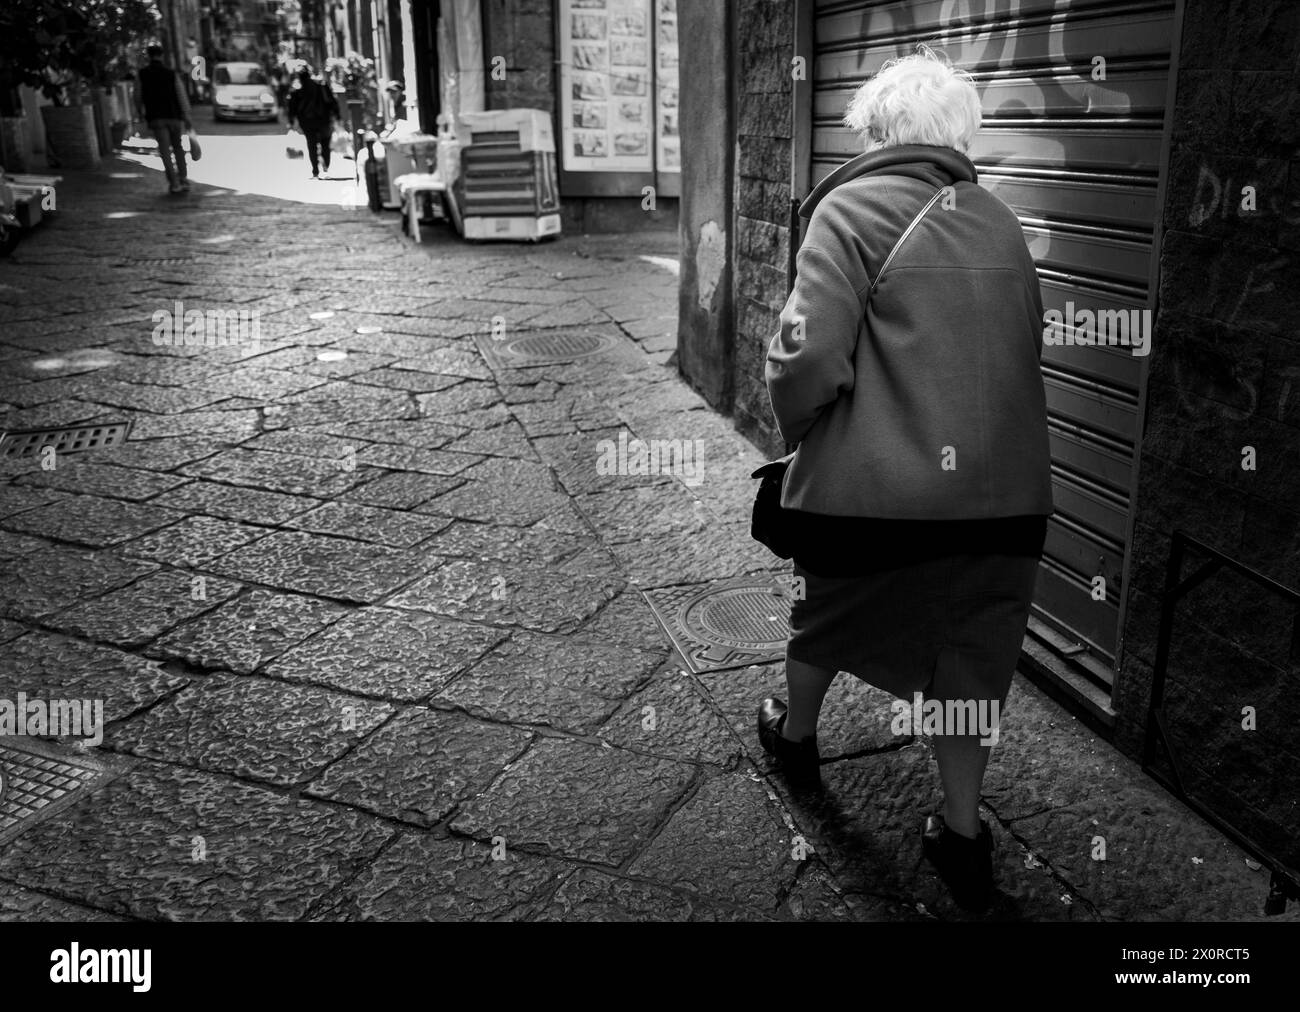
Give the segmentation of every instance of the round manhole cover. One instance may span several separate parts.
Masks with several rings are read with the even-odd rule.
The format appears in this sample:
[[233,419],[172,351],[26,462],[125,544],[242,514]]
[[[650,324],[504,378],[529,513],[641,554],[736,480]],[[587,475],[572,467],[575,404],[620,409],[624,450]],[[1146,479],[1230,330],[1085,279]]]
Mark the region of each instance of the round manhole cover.
[[501,350],[504,356],[517,361],[531,363],[565,362],[598,354],[612,347],[615,341],[612,337],[588,333],[566,334],[535,334],[518,337],[505,344]]
[[690,634],[702,641],[717,645],[747,650],[765,650],[783,647],[788,636],[788,600],[767,586],[734,587],[708,592],[685,603],[681,615],[682,625]]

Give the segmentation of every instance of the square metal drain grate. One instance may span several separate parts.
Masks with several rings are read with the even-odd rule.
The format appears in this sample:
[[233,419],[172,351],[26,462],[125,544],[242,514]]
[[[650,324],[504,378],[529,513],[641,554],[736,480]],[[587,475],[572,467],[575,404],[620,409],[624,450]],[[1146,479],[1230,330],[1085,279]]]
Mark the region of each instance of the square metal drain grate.
[[690,670],[699,673],[771,662],[783,658],[789,631],[789,590],[773,576],[743,577],[694,586],[660,588],[643,592],[655,614]]
[[110,423],[61,427],[48,429],[7,432],[0,439],[0,457],[33,457],[38,455],[44,446],[53,445],[57,454],[72,453],[118,445],[126,440],[132,423],[128,421]]
[[476,342],[490,365],[497,369],[515,369],[567,363],[587,358],[618,352],[626,353],[625,341],[621,337],[587,329],[577,329],[558,332],[527,332],[498,339],[483,335],[476,335]]
[[0,793],[0,846],[4,846],[21,833],[80,802],[92,792],[116,777],[120,771],[105,760],[87,754],[73,753],[35,739],[23,739],[20,746],[13,737],[0,738],[0,765],[2,769],[3,789]]

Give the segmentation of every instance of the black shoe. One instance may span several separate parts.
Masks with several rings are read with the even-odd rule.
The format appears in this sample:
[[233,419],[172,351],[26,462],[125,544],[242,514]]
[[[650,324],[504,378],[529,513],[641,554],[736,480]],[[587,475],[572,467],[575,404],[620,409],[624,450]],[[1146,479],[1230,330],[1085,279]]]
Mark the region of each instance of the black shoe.
[[821,786],[820,771],[820,760],[815,735],[809,736],[798,742],[788,740],[780,734],[789,708],[781,701],[769,697],[763,701],[758,710],[757,726],[759,741],[764,750],[778,760],[782,771],[790,785],[804,788]]
[[931,815],[925,821],[922,828],[922,852],[944,882],[958,906],[973,912],[985,912],[990,905],[993,890],[992,873],[993,840],[987,823],[980,819],[980,834],[972,840],[949,829],[940,815]]

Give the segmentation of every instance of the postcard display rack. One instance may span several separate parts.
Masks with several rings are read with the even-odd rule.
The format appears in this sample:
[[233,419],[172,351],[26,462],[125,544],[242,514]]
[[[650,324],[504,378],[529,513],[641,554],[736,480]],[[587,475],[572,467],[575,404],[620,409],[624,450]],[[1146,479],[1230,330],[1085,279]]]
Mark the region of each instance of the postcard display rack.
[[460,174],[452,190],[457,210],[463,220],[462,233],[466,239],[536,240],[562,231],[555,160],[555,142],[549,113],[541,110],[516,109],[460,114],[457,134],[460,146]]
[[677,0],[559,0],[556,36],[560,58],[561,185],[565,194],[588,196],[644,196],[644,187],[653,186],[660,196],[677,196],[680,192],[680,138],[678,124],[678,67]]

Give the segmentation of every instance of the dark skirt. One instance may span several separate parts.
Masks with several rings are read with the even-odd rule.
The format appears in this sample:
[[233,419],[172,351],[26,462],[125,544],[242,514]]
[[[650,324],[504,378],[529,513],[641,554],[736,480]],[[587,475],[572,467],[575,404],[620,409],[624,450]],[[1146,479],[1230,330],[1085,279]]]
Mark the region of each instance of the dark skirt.
[[848,672],[909,702],[916,691],[936,700],[1006,700],[1026,629],[1038,565],[1038,554],[947,554],[858,576],[842,577],[817,576],[795,561],[794,575],[803,579],[803,600],[796,593],[791,612],[790,658],[832,670]]

